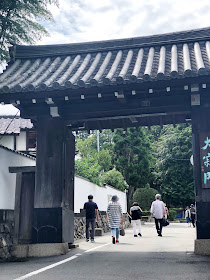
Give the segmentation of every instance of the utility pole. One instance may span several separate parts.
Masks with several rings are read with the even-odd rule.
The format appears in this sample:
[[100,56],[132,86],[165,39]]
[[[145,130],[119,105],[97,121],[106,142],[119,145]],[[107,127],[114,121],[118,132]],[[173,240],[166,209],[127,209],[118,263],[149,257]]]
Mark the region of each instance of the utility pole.
[[99,141],[99,130],[97,130],[97,152],[101,151],[100,150]]

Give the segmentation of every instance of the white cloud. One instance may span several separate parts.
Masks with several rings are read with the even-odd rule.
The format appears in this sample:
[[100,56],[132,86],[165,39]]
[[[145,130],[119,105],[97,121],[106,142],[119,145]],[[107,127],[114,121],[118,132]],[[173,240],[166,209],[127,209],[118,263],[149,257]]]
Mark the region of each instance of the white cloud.
[[141,36],[191,29],[205,27],[209,26],[209,16],[208,11],[210,7],[210,2],[206,0],[199,1],[193,0],[177,0],[173,1],[163,0],[149,0],[145,1],[133,0],[105,0],[101,1],[95,0],[60,0],[60,7],[51,6],[50,9],[55,19],[55,23],[47,24],[46,27],[49,31],[52,37],[42,39],[39,43],[43,44],[91,41],[112,39]]
[[0,75],[6,67],[7,63],[6,65],[6,62],[1,62],[0,67]]

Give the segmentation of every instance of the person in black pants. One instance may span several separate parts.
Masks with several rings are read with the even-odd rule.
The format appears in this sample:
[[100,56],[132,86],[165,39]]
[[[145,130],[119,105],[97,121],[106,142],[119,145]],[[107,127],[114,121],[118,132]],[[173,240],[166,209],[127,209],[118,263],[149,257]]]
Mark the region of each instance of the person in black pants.
[[151,211],[151,217],[154,217],[155,219],[156,231],[157,229],[158,236],[162,236],[163,216],[164,217],[166,213],[166,211],[165,206],[163,202],[159,199],[161,199],[161,195],[160,194],[156,194],[155,199],[156,200],[152,202],[150,213]]
[[93,201],[93,197],[94,196],[90,195],[88,197],[88,203],[87,201],[84,205],[84,209],[86,210],[86,239],[87,243],[89,241],[89,237],[90,233],[89,232],[89,227],[91,223],[91,242],[96,242],[94,241],[95,231],[95,221],[96,217],[98,222],[99,220],[99,213],[97,204],[94,202]]
[[195,208],[193,204],[191,204],[190,209],[190,216],[193,227],[195,227],[195,222],[196,212]]

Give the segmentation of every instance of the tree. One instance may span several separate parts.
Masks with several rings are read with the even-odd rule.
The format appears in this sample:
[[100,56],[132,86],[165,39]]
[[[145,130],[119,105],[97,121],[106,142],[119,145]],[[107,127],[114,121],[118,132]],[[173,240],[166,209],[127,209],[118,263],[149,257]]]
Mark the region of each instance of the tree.
[[99,175],[101,170],[101,167],[96,160],[92,157],[85,157],[83,158],[75,161],[75,174],[82,177],[87,179],[96,184],[99,185],[101,184]]
[[114,157],[114,162],[116,169],[120,171],[123,175],[125,179],[129,186],[129,201],[131,202],[134,191],[138,188],[146,187],[146,184],[153,180],[153,176],[151,172],[151,154],[150,143],[144,129],[140,127],[137,131],[135,128],[131,128],[126,131],[119,129],[115,131],[113,139],[114,145],[113,151]]
[[158,141],[157,148],[157,156],[159,160],[157,162],[157,168],[160,176],[159,183],[161,187],[162,192],[164,201],[169,205],[174,206],[180,206],[185,207],[194,201],[194,189],[193,172],[192,167],[190,163],[190,157],[192,154],[192,135],[191,126],[187,127],[184,125],[178,125],[174,128],[173,126],[169,125],[165,126],[160,137]]
[[110,154],[109,150],[102,149],[97,155],[98,162],[100,166],[101,166],[103,171],[106,172],[110,170],[112,167],[113,169],[112,158]]
[[83,139],[77,137],[76,140],[76,149],[78,150],[79,154],[81,157],[85,157],[89,156],[89,155],[93,157],[97,153],[97,149],[96,140],[94,135],[92,135],[87,138]]
[[[105,129],[99,133],[99,146],[100,150],[103,149],[107,149],[110,151],[112,150],[113,144],[112,137],[113,139],[113,133],[112,131],[108,129]],[[97,132],[95,129],[93,132],[92,130],[90,134],[86,133],[88,132],[83,131],[79,131],[76,137],[76,139],[87,140],[85,139],[92,138],[92,144],[97,150]]]
[[[99,153],[98,151],[97,153],[96,134],[94,131],[91,135],[87,135],[83,134],[76,137],[76,147],[78,151],[81,158],[75,161],[75,171],[76,175],[78,175],[90,180],[90,181],[95,183],[99,185],[101,185],[101,176],[103,173],[108,171],[113,168],[112,159],[112,158],[108,149],[101,149]],[[106,147],[106,144],[105,146],[101,140],[101,147]]]
[[152,201],[154,201],[155,197],[155,195],[159,192],[156,189],[148,187],[144,188],[140,188],[136,190],[133,196],[133,200],[137,202],[144,211],[150,209]]
[[30,44],[34,43],[38,40],[43,36],[48,34],[47,30],[38,22],[45,20],[52,20],[52,14],[48,9],[48,5],[53,4],[58,5],[58,0],[1,0],[0,3],[0,60],[9,60],[8,46],[12,44],[21,44],[25,43]]
[[102,174],[101,178],[101,182],[104,184],[106,184],[114,187],[122,191],[123,191],[128,188],[128,186],[124,179],[123,175],[118,171],[114,169],[111,170]]

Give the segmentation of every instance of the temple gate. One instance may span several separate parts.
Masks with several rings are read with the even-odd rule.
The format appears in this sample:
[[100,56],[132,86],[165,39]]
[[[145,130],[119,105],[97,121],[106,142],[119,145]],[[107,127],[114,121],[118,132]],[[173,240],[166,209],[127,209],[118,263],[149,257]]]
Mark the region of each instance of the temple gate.
[[210,43],[210,28],[144,37],[96,42],[72,44],[39,46],[23,46],[15,45],[9,49],[11,60],[8,67],[0,77],[0,100],[2,104],[12,103],[21,110],[21,117],[32,119],[37,129],[37,159],[33,222],[33,228],[42,228],[43,232],[32,242],[72,242],[73,212],[74,144],[74,137],[71,131],[86,130],[96,130],[146,126],[185,123],[192,122],[195,189],[195,195],[197,211],[197,237],[195,249],[196,253],[210,253],[210,168],[209,160],[210,154]]

